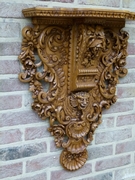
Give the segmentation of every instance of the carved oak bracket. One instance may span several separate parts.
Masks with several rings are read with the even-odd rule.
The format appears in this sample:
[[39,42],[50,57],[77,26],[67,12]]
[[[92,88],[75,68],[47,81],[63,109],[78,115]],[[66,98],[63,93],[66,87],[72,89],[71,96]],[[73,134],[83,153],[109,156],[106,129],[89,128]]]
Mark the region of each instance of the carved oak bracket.
[[[126,63],[128,33],[122,30],[125,24],[125,19],[135,19],[135,13],[131,13],[127,11],[115,11],[91,9],[55,9],[41,8],[24,9],[23,13],[25,17],[32,17],[33,27],[25,27],[22,31],[23,36],[22,51],[19,58],[23,66],[24,72],[19,74],[20,81],[30,83],[30,89],[34,102],[32,103],[32,107],[42,119],[49,118],[50,126],[49,130],[54,137],[56,146],[64,148],[60,157],[60,162],[65,169],[73,171],[82,167],[85,163],[88,157],[88,154],[86,148],[93,138],[93,135],[95,130],[101,122],[102,108],[110,108],[111,105],[116,102],[116,87],[119,77],[123,77],[127,74],[127,70],[124,67]],[[39,55],[40,61],[38,62],[34,53]],[[45,90],[46,83],[49,83],[49,89]]]

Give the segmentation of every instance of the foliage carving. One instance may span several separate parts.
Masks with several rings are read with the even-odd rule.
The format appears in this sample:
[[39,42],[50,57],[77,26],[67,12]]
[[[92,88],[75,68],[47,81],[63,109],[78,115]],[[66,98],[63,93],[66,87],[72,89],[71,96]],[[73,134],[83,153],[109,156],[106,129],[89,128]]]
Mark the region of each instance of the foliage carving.
[[[25,27],[22,32],[23,36],[22,51],[19,58],[23,66],[24,72],[19,74],[19,79],[23,82],[30,83],[30,89],[34,102],[32,103],[32,107],[42,119],[49,118],[50,125],[49,130],[54,137],[56,146],[64,148],[60,157],[60,162],[65,169],[72,171],[76,170],[82,167],[88,158],[87,146],[92,141],[94,132],[95,130],[101,122],[101,117],[103,108],[110,108],[111,105],[116,102],[116,87],[119,77],[123,77],[127,74],[127,70],[124,67],[126,63],[128,33],[117,28],[109,28],[100,24],[81,23],[65,24],[63,19],[63,24],[56,25],[58,24],[47,25],[42,23],[39,25],[35,23],[34,27]],[[40,60],[38,63],[34,52],[37,51]],[[49,88],[45,91],[44,84],[49,83]]]

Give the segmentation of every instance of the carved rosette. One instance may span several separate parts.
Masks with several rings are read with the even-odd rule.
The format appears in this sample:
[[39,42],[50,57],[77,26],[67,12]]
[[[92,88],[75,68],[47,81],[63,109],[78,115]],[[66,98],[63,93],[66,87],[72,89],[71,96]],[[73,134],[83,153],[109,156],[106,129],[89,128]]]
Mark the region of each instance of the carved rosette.
[[[55,139],[55,143],[57,147],[63,147],[64,149],[61,154],[60,161],[65,169],[73,171],[82,167],[85,163],[88,157],[87,148],[88,144],[92,141],[94,132],[95,130],[101,122],[102,108],[109,108],[116,100],[116,87],[119,77],[123,77],[127,74],[127,70],[124,67],[126,63],[128,34],[124,31],[120,30],[120,28],[109,28],[98,24],[94,25],[89,23],[78,23],[70,22],[65,25],[64,20],[59,24],[48,25],[42,23],[39,25],[35,23],[34,27],[25,27],[22,32],[23,36],[22,51],[19,58],[23,66],[24,72],[19,74],[19,79],[23,82],[30,82],[30,89],[34,102],[32,103],[32,107],[42,119],[49,118],[50,126],[49,130]],[[40,60],[39,62],[34,54],[36,50]],[[45,85],[49,82],[49,87],[46,91]]]

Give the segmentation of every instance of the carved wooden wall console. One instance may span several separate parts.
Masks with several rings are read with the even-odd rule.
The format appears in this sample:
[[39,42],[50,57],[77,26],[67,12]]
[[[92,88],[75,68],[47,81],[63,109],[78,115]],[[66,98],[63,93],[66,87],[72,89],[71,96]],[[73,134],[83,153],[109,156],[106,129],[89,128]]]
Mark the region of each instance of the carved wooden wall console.
[[[30,83],[30,89],[34,102],[32,103],[32,107],[42,119],[49,118],[50,126],[49,130],[54,137],[56,146],[64,148],[60,157],[60,162],[65,169],[73,171],[82,167],[85,163],[88,157],[88,154],[86,148],[93,138],[93,135],[95,130],[101,122],[101,116],[103,107],[109,109],[111,105],[116,102],[116,97],[115,92],[119,77],[123,77],[127,74],[127,70],[124,67],[126,63],[128,33],[122,30],[125,24],[125,19],[135,19],[135,14],[127,11],[116,11],[89,9],[56,9],[40,8],[41,7],[22,10],[25,17],[32,17],[33,27],[25,27],[22,32],[23,36],[22,51],[19,58],[23,66],[24,72],[20,73],[19,76],[20,81]],[[44,86],[45,83],[49,83],[49,87],[47,91],[45,91]],[[40,62],[37,62],[34,52],[40,57]]]

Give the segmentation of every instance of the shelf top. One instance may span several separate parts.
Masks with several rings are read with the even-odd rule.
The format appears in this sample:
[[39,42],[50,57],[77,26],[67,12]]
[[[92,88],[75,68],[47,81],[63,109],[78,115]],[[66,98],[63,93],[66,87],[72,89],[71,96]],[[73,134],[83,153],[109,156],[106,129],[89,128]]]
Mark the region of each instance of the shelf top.
[[83,8],[49,8],[39,7],[35,7],[33,8],[23,9],[23,13],[25,17],[63,17],[72,18],[89,17],[106,18],[123,19],[135,20],[135,12],[131,12],[126,10],[115,10],[101,9]]

